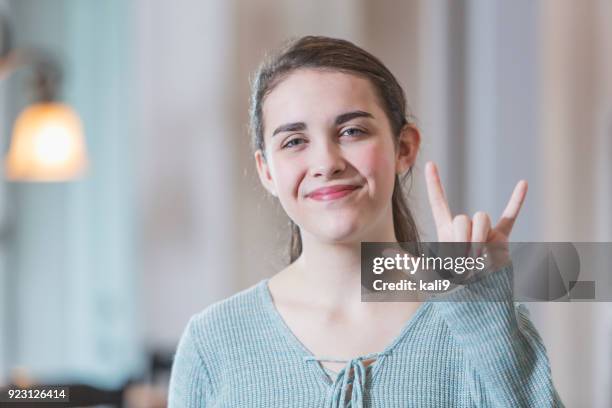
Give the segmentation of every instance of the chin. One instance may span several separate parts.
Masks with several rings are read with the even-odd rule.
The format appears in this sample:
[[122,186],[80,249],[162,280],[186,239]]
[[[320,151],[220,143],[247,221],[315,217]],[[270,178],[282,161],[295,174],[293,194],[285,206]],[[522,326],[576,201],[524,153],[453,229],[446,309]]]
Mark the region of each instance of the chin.
[[368,211],[362,208],[352,208],[346,207],[332,210],[327,210],[310,214],[304,222],[298,224],[311,235],[320,241],[328,243],[337,243],[360,242],[365,238],[368,230],[372,227],[371,223],[374,216],[372,211]]
[[319,227],[316,234],[322,241],[333,243],[352,242],[359,241],[363,227],[357,220],[350,221],[342,217],[338,217],[335,219],[326,221],[326,223],[322,225],[323,228]]

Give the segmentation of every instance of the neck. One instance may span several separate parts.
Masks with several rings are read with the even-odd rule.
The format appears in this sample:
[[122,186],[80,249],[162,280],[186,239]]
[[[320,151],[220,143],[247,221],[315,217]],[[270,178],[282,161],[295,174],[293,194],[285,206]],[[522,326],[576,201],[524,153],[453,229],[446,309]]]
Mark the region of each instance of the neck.
[[385,217],[388,221],[383,225],[370,231],[359,239],[348,242],[324,242],[302,230],[302,253],[294,264],[294,275],[301,287],[309,291],[320,306],[331,309],[367,307],[367,304],[361,302],[361,242],[397,242],[391,217]]

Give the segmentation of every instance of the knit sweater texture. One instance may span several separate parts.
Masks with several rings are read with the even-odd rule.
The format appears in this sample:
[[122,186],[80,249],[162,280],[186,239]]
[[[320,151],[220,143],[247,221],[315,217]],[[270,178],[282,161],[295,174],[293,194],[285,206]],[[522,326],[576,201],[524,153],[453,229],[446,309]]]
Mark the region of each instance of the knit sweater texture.
[[[213,304],[191,318],[181,338],[174,357],[169,388],[169,408],[213,407],[218,408],[267,408],[294,407],[298,408],[345,407],[357,408],[418,407],[564,407],[553,385],[548,357],[540,336],[530,320],[527,308],[512,299],[512,264],[499,270],[480,281],[444,295],[443,300],[428,300],[423,302],[395,339],[381,352],[356,357],[350,360],[338,360],[331,357],[313,355],[290,330],[274,305],[266,279],[226,299]],[[321,360],[344,361],[345,366],[332,381],[321,364]],[[363,360],[377,358],[373,364],[364,366]],[[492,293],[498,301],[490,301]]]

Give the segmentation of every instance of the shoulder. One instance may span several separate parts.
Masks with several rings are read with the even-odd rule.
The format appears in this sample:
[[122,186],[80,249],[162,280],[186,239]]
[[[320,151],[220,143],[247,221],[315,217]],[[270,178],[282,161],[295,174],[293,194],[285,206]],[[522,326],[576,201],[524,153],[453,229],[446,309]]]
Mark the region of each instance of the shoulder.
[[185,334],[191,336],[195,342],[205,354],[207,350],[217,352],[245,341],[247,336],[251,336],[264,328],[267,322],[263,294],[265,281],[263,280],[229,297],[211,304],[191,317],[185,330]]
[[206,326],[208,327],[218,325],[225,325],[228,319],[246,319],[253,316],[256,311],[261,307],[261,295],[260,291],[264,289],[265,281],[261,281],[251,286],[236,293],[231,296],[213,303],[191,317],[191,323],[195,326]]

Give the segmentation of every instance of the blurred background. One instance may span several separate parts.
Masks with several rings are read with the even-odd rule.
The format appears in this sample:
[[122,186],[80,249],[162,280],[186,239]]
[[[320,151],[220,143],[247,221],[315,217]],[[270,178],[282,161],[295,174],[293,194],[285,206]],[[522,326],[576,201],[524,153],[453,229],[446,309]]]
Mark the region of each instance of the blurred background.
[[[265,194],[257,178],[247,130],[249,78],[265,54],[291,36],[315,34],[347,38],[379,57],[401,81],[422,134],[422,149],[410,192],[410,203],[425,239],[436,240],[423,182],[423,163],[431,158],[438,163],[453,213],[487,211],[495,219],[500,215],[516,182],[523,177],[530,183],[527,199],[513,233],[512,241],[612,241],[612,3],[608,0],[454,0],[371,1],[181,0],[0,0],[0,12],[10,25],[11,47],[41,49],[55,57],[64,73],[58,96],[79,114],[90,164],[87,173],[76,181],[42,182],[0,180],[0,383],[78,384],[108,393],[98,402],[130,399],[128,406],[162,406],[173,351],[190,315],[275,273],[287,263],[288,221],[281,207]],[[612,303],[528,303],[528,308],[549,352],[556,387],[568,407],[612,407]],[[6,155],[17,116],[32,100],[32,68],[24,67],[0,80],[0,139]]]

